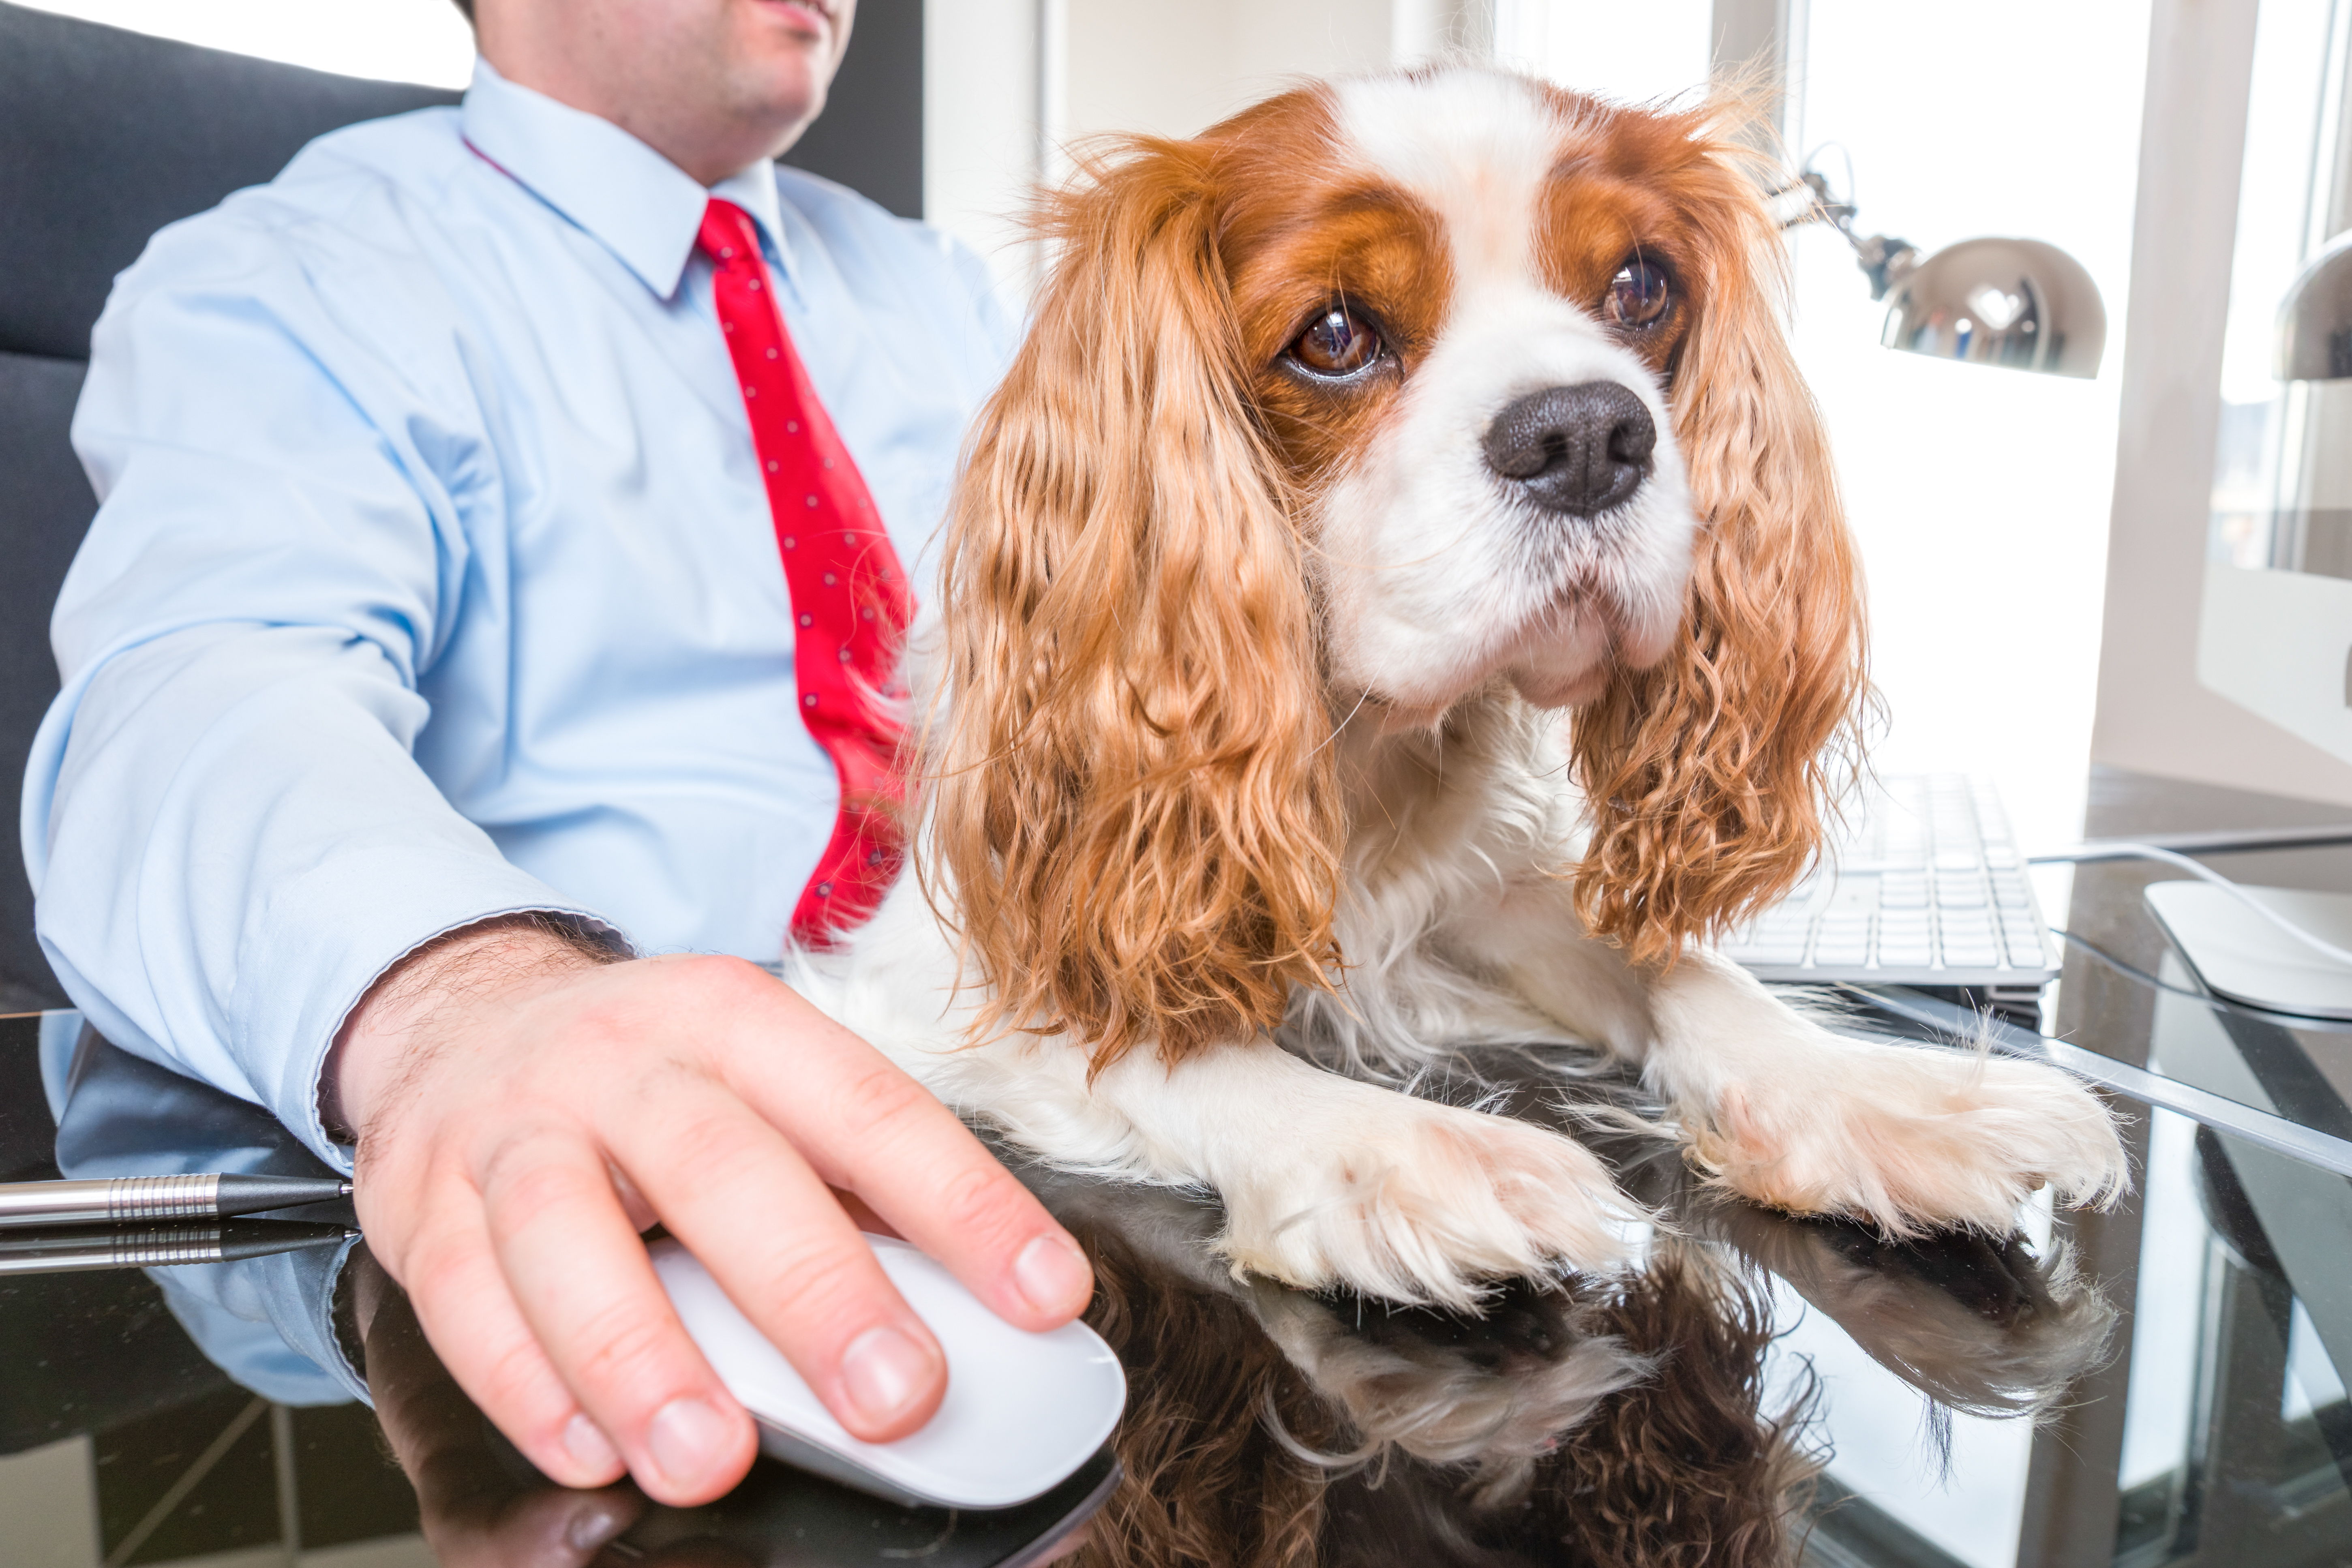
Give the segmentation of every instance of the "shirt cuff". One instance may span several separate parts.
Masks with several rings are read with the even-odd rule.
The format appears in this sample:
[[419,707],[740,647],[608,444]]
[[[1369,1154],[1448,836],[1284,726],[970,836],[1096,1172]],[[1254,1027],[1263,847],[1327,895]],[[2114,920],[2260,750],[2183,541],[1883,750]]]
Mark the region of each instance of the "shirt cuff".
[[506,915],[539,914],[568,920],[626,954],[634,951],[618,926],[510,865],[463,851],[431,847],[371,849],[335,857],[332,870],[294,879],[278,889],[238,968],[240,979],[231,1001],[231,1037],[273,1114],[318,1156],[345,1174],[352,1172],[352,1149],[331,1137],[320,1112],[320,1089],[331,1047],[343,1024],[377,980],[416,950],[450,932]]

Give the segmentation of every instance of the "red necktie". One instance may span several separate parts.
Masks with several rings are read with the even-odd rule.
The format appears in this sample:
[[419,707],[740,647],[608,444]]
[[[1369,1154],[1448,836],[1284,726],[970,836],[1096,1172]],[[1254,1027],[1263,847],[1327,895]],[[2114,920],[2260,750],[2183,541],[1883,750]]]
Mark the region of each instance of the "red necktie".
[[731,203],[714,198],[707,208],[697,243],[713,263],[717,310],[745,401],[755,452],[762,470],[794,619],[795,669],[801,718],[836,766],[841,805],[830,841],[792,916],[792,935],[803,944],[818,946],[870,916],[899,868],[904,843],[898,815],[905,790],[897,764],[906,694],[897,683],[897,665],[913,607],[911,593],[867,489],[816,395],[782,324],[750,216]]

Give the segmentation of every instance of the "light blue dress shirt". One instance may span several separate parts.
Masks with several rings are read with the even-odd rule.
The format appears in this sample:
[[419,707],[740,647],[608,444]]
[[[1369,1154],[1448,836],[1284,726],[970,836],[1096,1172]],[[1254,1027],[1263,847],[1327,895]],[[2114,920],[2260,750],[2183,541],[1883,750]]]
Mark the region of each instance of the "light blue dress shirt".
[[109,1040],[268,1107],[321,1156],[347,1167],[315,1108],[322,1058],[345,1013],[391,963],[436,934],[500,912],[551,910],[602,922],[644,952],[702,950],[772,961],[833,825],[835,773],[796,716],[790,605],[747,423],[694,238],[709,195],[728,196],[759,221],[788,328],[924,599],[960,439],[1009,354],[1012,334],[976,257],[824,180],[762,163],[708,190],[622,129],[504,80],[482,65],[463,104],[355,126],[314,142],[276,180],[162,232],[117,283],[100,323],[72,437],[103,505],[62,590],[51,632],[64,687],[33,748],[21,818],[42,943],[67,991]]

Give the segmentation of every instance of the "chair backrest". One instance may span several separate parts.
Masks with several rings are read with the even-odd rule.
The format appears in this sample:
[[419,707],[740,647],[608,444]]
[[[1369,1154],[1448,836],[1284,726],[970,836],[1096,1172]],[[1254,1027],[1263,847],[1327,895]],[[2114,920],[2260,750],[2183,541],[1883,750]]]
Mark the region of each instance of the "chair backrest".
[[[354,121],[456,100],[454,92],[333,76],[159,39],[0,3],[0,778],[11,782],[0,798],[15,804],[34,731],[58,686],[47,633],[55,596],[96,505],[67,437],[89,350],[89,334],[115,276],[135,259],[156,228],[214,205],[233,190],[268,181],[311,138]],[[14,850],[16,816],[9,812],[0,868],[0,1012],[66,1002],[34,939],[31,890]]]

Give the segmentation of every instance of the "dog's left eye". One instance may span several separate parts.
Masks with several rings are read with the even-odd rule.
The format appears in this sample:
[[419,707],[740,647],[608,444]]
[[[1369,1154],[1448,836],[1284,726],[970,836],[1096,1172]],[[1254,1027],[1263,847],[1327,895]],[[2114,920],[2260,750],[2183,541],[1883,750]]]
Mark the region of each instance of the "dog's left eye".
[[1342,305],[1333,302],[1291,345],[1290,356],[1311,373],[1328,377],[1349,376],[1377,359],[1381,346],[1378,333]]
[[1663,268],[1635,257],[1620,268],[1612,280],[1607,303],[1608,315],[1618,324],[1636,328],[1653,325],[1664,317],[1671,300],[1668,277]]

